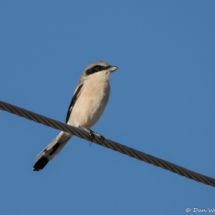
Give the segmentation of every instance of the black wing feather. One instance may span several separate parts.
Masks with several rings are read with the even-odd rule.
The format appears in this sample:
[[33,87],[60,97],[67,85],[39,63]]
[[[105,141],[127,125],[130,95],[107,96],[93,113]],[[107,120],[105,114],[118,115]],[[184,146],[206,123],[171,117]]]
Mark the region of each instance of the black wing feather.
[[83,84],[81,84],[76,91],[73,96],[70,104],[68,110],[66,118],[66,123],[67,123],[71,114],[72,110],[72,108],[70,108],[74,106],[76,101],[77,101],[78,95],[80,91],[83,86]]

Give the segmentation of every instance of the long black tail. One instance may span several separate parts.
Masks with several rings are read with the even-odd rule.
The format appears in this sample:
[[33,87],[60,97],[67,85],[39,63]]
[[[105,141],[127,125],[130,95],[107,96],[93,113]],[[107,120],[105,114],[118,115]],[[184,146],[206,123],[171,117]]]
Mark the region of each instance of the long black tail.
[[59,132],[61,133],[43,150],[43,151],[39,153],[35,159],[35,161],[37,161],[33,167],[33,171],[39,171],[43,169],[48,163],[51,160],[58,154],[60,153],[60,152],[66,144],[71,138],[72,136],[67,133],[63,132]]
[[47,164],[49,161],[46,157],[42,156],[35,164],[33,167],[33,171],[39,171],[43,169]]

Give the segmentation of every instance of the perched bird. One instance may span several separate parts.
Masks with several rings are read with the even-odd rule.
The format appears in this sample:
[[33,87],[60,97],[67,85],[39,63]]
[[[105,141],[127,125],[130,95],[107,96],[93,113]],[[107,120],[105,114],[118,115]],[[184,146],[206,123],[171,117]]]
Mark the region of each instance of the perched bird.
[[[72,98],[67,114],[66,119],[66,123],[72,126],[80,128],[87,131],[93,140],[94,135],[99,136],[103,141],[104,137],[101,135],[97,134],[89,129],[96,124],[102,115],[108,102],[110,93],[110,87],[109,82],[111,73],[118,69],[119,67],[111,66],[107,63],[103,61],[99,61],[89,65],[83,72],[80,77],[79,81]],[[61,151],[66,144],[72,137],[72,135],[68,133],[62,131],[35,159],[36,163],[33,168],[33,171],[38,171],[43,169],[47,164],[51,160]]]

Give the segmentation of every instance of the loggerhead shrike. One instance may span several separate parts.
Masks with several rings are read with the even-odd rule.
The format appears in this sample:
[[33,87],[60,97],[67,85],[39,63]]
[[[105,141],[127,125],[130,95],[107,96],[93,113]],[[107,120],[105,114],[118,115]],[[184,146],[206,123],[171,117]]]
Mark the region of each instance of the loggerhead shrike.
[[[119,68],[118,67],[112,66],[103,61],[99,61],[89,65],[83,72],[80,77],[79,81],[72,98],[67,114],[66,119],[66,123],[72,126],[78,127],[82,129],[88,131],[93,141],[94,134],[99,136],[103,140],[105,140],[103,136],[95,133],[89,129],[96,124],[102,115],[106,106],[107,105],[110,93],[110,87],[109,82],[111,73]],[[58,154],[66,144],[72,137],[72,135],[68,133],[61,131],[59,135],[35,158],[36,163],[33,168],[33,171],[38,171],[43,169],[47,164],[51,160]]]

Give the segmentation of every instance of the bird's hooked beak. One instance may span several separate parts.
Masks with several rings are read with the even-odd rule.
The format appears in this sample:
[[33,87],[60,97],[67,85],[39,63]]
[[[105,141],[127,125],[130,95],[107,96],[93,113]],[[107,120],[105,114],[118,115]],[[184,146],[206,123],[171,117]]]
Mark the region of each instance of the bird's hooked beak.
[[117,70],[119,68],[115,66],[111,66],[109,70],[111,72],[113,72]]

